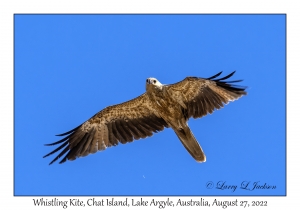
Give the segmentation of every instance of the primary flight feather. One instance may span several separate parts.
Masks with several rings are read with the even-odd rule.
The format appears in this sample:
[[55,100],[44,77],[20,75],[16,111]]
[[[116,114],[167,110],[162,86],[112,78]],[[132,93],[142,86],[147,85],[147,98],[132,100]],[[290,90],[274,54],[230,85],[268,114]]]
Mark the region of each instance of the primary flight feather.
[[173,129],[183,145],[195,160],[199,162],[206,162],[205,154],[188,126],[187,122],[190,117],[199,118],[211,113],[216,109],[219,109],[229,102],[237,99],[246,94],[245,87],[232,84],[243,80],[224,81],[231,77],[235,72],[218,79],[222,72],[219,73],[209,78],[188,77],[177,83],[169,85],[162,85],[156,78],[148,78],[146,81],[146,92],[140,96],[129,101],[119,104],[107,107],[96,114],[84,123],[70,131],[56,136],[67,136],[56,142],[45,145],[50,146],[62,143],[58,148],[43,157],[51,155],[59,151],[59,154],[49,163],[51,164],[63,156],[64,156],[60,163],[64,163],[67,160],[74,160],[79,157],[83,157],[98,151],[104,150],[108,147],[115,146],[119,143],[125,144],[125,143],[151,136],[155,133],[169,127]]

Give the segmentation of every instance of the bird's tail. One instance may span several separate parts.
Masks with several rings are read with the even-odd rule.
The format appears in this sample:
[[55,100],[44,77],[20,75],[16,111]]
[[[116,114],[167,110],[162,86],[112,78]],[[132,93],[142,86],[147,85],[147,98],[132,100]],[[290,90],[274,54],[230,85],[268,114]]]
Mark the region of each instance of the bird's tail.
[[204,162],[206,161],[206,157],[201,147],[195,138],[192,132],[189,127],[186,127],[182,129],[174,129],[175,132],[181,142],[194,159],[198,162]]

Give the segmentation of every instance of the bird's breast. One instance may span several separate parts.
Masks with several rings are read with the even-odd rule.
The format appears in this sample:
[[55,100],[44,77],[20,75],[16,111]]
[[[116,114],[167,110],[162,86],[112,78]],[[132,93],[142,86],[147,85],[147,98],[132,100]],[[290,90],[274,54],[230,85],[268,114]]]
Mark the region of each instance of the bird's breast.
[[164,120],[170,124],[170,122],[179,119],[183,118],[182,117],[181,107],[179,103],[171,97],[170,96],[165,90],[160,90],[162,91],[153,91],[151,95],[151,100],[153,107],[157,110]]

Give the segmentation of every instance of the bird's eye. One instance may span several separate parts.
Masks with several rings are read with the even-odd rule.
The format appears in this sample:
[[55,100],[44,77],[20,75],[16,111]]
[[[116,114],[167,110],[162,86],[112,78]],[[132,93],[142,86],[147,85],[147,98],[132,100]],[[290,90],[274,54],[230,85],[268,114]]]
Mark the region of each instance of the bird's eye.
[[154,85],[156,82],[156,80],[153,80]]
[[148,81],[150,80],[146,79],[146,83],[148,83]]

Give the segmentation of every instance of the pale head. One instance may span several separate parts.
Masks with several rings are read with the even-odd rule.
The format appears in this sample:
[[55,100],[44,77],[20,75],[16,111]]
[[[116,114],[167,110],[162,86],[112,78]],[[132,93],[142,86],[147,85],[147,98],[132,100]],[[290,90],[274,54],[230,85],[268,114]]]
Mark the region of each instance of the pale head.
[[147,78],[146,81],[146,89],[150,86],[152,86],[153,84],[153,86],[158,88],[161,89],[163,85],[155,78],[149,77],[151,78]]
[[157,86],[162,86],[162,84],[155,78],[149,77],[151,78],[147,78],[146,81],[146,85],[151,84]]
[[149,77],[151,78],[147,78],[146,81],[146,89],[147,91],[150,86],[151,86],[155,88],[162,89],[162,85],[163,86],[156,78]]

